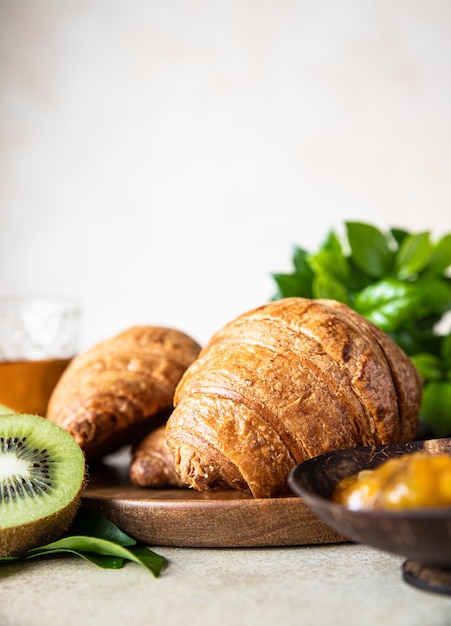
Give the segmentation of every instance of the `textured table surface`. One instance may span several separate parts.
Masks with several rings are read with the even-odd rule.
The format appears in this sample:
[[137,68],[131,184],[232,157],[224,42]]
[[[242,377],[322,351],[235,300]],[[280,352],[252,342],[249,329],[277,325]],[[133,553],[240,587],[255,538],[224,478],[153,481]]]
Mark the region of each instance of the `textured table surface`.
[[401,573],[402,558],[379,552],[371,548],[348,544],[309,547],[230,549],[185,549],[160,547],[155,550],[168,558],[168,565],[157,580],[143,568],[132,563],[117,571],[102,570],[75,557],[12,564],[0,567],[0,626],[39,626],[52,623],[61,626],[90,626],[109,625],[144,626],[151,623],[167,626],[186,624],[207,625],[261,626],[278,624],[286,626],[301,624],[305,626],[323,624],[345,625],[432,626],[451,625],[451,597],[419,590],[404,582]]

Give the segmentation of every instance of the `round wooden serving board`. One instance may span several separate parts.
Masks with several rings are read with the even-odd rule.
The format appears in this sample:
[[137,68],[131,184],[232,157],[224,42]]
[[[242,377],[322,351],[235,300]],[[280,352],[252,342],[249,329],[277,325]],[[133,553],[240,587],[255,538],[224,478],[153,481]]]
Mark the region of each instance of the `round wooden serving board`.
[[314,515],[299,496],[264,499],[254,499],[233,490],[217,492],[197,492],[191,489],[145,489],[134,486],[129,482],[127,457],[122,457],[90,472],[89,484],[83,495],[84,504],[99,512],[136,540],[147,545],[186,547],[262,547],[319,544],[343,542],[344,538]]

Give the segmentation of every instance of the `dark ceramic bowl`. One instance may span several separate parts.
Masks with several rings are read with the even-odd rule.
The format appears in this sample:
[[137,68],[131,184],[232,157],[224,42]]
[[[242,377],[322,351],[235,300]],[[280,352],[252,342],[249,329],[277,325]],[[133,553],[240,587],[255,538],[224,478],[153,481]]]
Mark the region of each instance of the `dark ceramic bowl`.
[[296,494],[300,496],[318,517],[349,540],[406,557],[418,564],[436,567],[448,570],[451,577],[451,507],[431,508],[397,511],[352,511],[342,505],[332,501],[331,496],[338,482],[343,478],[357,473],[363,469],[373,469],[389,458],[418,451],[424,451],[432,455],[444,453],[451,454],[451,438],[443,438],[399,444],[349,449],[327,453],[304,462],[293,469],[289,478],[289,485]]

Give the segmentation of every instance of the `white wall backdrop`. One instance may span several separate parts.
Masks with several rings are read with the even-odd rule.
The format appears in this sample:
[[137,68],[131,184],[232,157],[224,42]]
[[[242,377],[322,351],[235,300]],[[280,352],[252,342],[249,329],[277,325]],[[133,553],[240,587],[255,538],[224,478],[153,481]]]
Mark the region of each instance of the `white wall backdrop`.
[[178,327],[203,342],[224,323],[253,306],[266,302],[275,290],[270,273],[289,269],[293,244],[314,249],[329,229],[350,219],[370,222],[381,227],[401,226],[413,231],[430,230],[437,236],[451,231],[451,4],[445,0],[276,0],[0,0],[0,295],[39,293],[69,294],[80,299],[84,308],[82,348],[138,322]]

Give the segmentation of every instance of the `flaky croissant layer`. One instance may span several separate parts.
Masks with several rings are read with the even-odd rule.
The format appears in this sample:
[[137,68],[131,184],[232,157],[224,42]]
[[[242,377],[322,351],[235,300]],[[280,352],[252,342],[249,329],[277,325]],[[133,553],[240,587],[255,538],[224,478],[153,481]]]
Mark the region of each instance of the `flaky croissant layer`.
[[214,335],[185,373],[177,386],[174,401],[175,407],[166,426],[167,443],[175,459],[176,469],[184,483],[200,490],[231,487],[250,492],[255,498],[277,496],[286,492],[289,471],[298,463],[329,450],[412,440],[417,432],[421,394],[421,382],[417,372],[405,353],[383,332],[344,304],[330,300],[312,300],[301,298],[287,298],[264,305],[239,316]]

